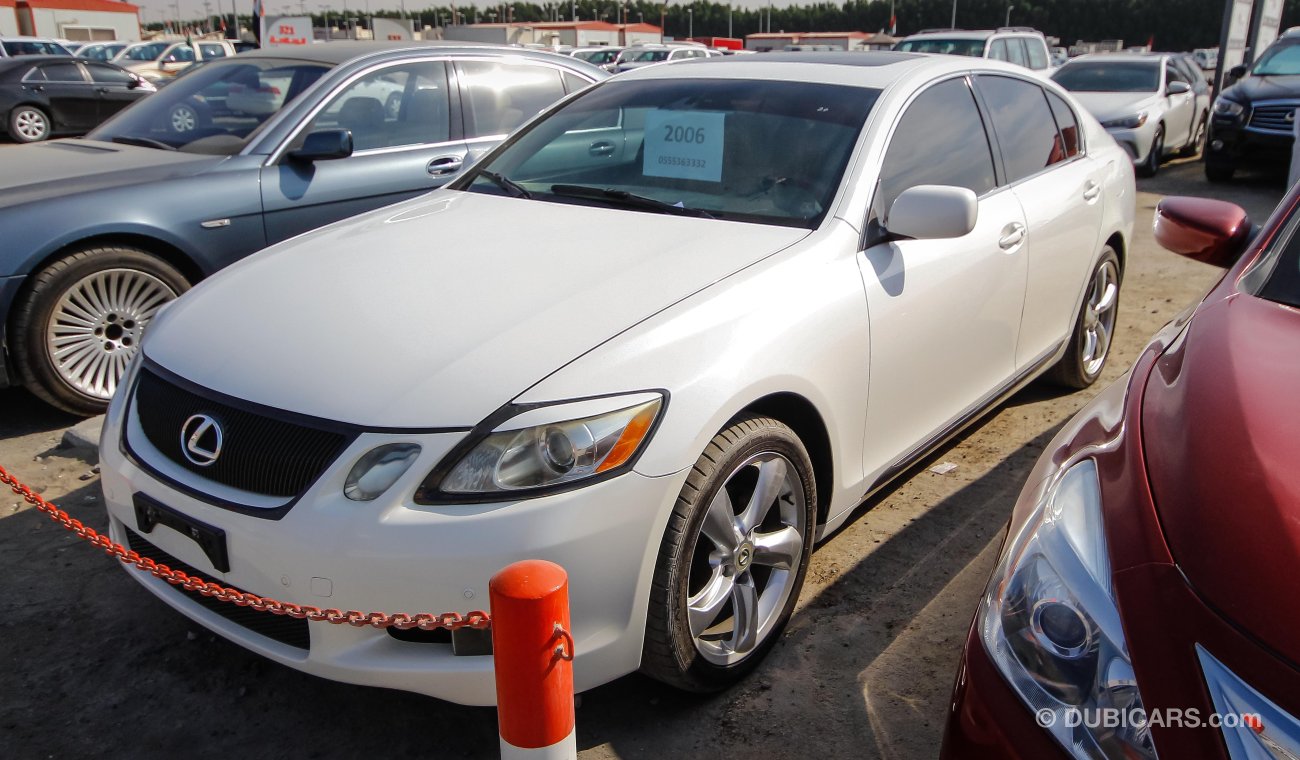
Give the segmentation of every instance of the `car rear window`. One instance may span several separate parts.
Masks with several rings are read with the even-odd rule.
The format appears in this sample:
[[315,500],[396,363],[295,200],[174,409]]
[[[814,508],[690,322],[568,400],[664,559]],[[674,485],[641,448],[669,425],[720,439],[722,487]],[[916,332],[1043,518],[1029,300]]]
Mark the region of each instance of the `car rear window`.
[[984,57],[985,40],[978,39],[926,38],[924,39],[905,40],[895,45],[895,50],[918,53],[932,53],[961,55],[973,57]]
[[1069,63],[1052,76],[1053,80],[1068,90],[1076,92],[1155,92],[1159,89],[1161,72],[1159,61],[1141,62],[1098,61]]

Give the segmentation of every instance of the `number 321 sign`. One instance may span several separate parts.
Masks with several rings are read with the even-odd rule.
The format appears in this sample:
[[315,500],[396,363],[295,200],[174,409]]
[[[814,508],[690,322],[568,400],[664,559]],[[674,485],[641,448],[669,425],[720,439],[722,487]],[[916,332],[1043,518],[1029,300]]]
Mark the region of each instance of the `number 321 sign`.
[[725,114],[718,112],[656,110],[646,114],[643,175],[713,182],[720,182],[722,177]]

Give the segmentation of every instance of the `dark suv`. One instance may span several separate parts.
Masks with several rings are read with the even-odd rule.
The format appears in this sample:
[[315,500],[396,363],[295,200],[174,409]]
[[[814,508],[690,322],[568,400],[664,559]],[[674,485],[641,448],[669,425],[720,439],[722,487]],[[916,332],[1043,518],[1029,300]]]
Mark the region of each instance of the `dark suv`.
[[1241,78],[1237,83],[1223,90],[1214,103],[1205,162],[1206,177],[1213,182],[1230,180],[1236,169],[1250,167],[1271,168],[1288,166],[1291,159],[1296,108],[1300,108],[1300,29],[1292,29],[1265,50],[1249,71],[1243,66],[1233,67],[1230,76]]

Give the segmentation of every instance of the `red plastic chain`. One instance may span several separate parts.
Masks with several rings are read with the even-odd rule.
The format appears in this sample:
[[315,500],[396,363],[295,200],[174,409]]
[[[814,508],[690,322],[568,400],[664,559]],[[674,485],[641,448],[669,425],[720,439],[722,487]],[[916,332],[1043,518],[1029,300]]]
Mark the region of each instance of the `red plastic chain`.
[[260,611],[314,621],[363,627],[431,630],[438,629],[456,630],[462,628],[487,629],[491,627],[491,618],[487,612],[478,610],[464,614],[452,612],[438,614],[422,613],[417,614],[349,611],[284,602],[259,596],[215,583],[168,567],[125,547],[68,515],[65,511],[48,502],[0,466],[0,482],[10,487],[12,491],[73,533],[122,562],[170,583],[215,599]]

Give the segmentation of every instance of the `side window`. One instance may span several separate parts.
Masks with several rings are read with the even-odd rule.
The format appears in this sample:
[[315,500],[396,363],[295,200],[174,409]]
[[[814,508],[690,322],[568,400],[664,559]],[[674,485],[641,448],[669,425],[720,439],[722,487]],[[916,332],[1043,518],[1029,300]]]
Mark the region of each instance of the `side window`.
[[1071,108],[1062,98],[1054,93],[1047,91],[1048,100],[1060,134],[1060,147],[1064,158],[1072,157],[1081,153],[1080,129],[1076,118]]
[[873,208],[877,217],[885,219],[892,202],[906,189],[921,184],[936,184],[969,188],[979,196],[995,188],[994,164],[987,135],[973,96],[964,79],[953,79],[935,85],[918,96],[908,107],[896,127],[882,165],[879,184]]
[[106,65],[95,63],[86,63],[86,67],[90,73],[92,81],[98,84],[114,84],[127,85],[135,81],[135,77],[125,71]]
[[225,48],[219,44],[210,44],[200,44],[200,49],[204,59],[220,58],[226,56]]
[[45,79],[51,82],[71,82],[84,83],[85,79],[77,63],[67,62],[56,63],[48,64],[42,67],[45,75]]
[[592,82],[569,72],[563,72],[562,77],[566,91],[569,93],[577,92],[591,85]]
[[482,61],[467,61],[460,64],[461,78],[467,109],[469,137],[474,138],[509,133],[521,124],[564,96],[564,88],[559,71],[546,66]]
[[1166,70],[1167,82],[1172,82],[1176,81],[1190,84],[1187,78],[1172,61],[1168,61],[1165,68]]
[[1058,142],[1060,137],[1044,92],[1039,86],[1022,80],[1000,76],[982,75],[977,78],[977,85],[989,109],[993,128],[997,135],[1009,181],[1013,182],[1031,175],[1064,158],[1064,154]]
[[341,90],[300,134],[299,141],[309,132],[326,129],[349,129],[352,133],[356,151],[448,141],[450,128],[448,89],[445,63],[438,61],[426,61],[384,68],[368,73]]
[[1038,70],[1047,69],[1049,62],[1045,42],[1037,38],[1025,38],[1024,41],[1027,50],[1029,65],[1031,69]]
[[1010,62],[1021,66],[1028,67],[1028,62],[1023,38],[1010,37],[1006,39]]
[[23,82],[33,82],[46,81],[47,79],[42,67],[33,67],[22,79]]
[[195,61],[195,53],[192,47],[188,45],[177,45],[163,58],[163,62],[170,63],[187,62],[191,62]]
[[994,39],[989,47],[988,58],[1003,61],[1008,61],[1010,60],[1005,39]]

